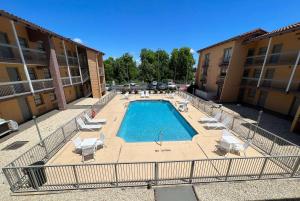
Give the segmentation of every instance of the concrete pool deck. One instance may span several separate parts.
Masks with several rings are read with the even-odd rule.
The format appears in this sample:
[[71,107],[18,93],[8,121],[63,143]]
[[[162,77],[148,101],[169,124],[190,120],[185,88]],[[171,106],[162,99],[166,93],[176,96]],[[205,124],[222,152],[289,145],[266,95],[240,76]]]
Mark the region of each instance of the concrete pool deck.
[[[106,118],[107,122],[100,131],[86,132],[79,132],[73,139],[79,137],[82,139],[95,137],[98,138],[101,131],[105,136],[105,146],[102,148],[96,151],[95,160],[86,161],[85,163],[135,162],[152,161],[159,161],[190,160],[212,158],[224,158],[224,156],[217,152],[215,152],[215,147],[218,143],[221,137],[221,130],[210,129],[210,130],[204,128],[198,121],[201,117],[205,117],[207,115],[189,104],[188,107],[188,112],[180,112],[181,114],[191,125],[198,133],[198,134],[193,137],[192,141],[184,141],[162,142],[162,145],[158,142],[151,142],[127,143],[122,139],[116,136],[121,123],[127,108],[129,101],[137,100],[141,100],[140,95],[129,95],[129,100],[123,98],[123,95],[118,94],[99,112],[95,118]],[[60,151],[49,160],[47,164],[55,165],[62,164],[80,164],[83,162],[80,154],[74,153],[74,146],[72,141],[69,141]],[[142,99],[153,100],[161,99],[170,101],[177,109],[178,106],[178,101],[184,100],[180,97],[176,95],[173,99],[167,98],[166,94],[151,94],[149,98],[144,98]],[[250,146],[246,152],[246,156],[249,157],[262,156],[262,154]],[[244,157],[243,153],[241,156],[231,153],[226,156],[229,157]]]

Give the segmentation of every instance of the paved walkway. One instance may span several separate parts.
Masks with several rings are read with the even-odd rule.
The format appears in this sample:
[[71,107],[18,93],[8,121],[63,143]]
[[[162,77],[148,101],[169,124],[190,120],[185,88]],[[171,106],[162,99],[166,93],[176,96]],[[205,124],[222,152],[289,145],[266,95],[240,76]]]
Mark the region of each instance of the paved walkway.
[[[292,124],[291,120],[289,120],[281,116],[277,115],[278,116],[269,113],[265,111],[262,115],[262,117],[259,125],[266,130],[267,130],[276,134],[277,135],[282,137],[298,145],[300,145],[300,134],[295,134],[297,133],[290,132],[291,122]],[[258,117],[259,110],[254,108],[233,104],[224,104],[223,106],[237,113],[246,118],[256,121]]]

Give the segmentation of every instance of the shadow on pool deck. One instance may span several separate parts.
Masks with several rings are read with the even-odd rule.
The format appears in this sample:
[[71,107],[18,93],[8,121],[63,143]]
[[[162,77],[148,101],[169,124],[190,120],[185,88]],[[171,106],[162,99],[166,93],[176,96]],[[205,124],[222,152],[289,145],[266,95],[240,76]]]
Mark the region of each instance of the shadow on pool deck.
[[[260,122],[260,126],[264,129],[269,131],[296,144],[300,146],[300,135],[289,131],[292,123],[291,120],[286,119],[282,116],[271,114],[270,112],[264,111]],[[256,109],[257,108],[248,107],[243,105],[239,106],[235,104],[224,104],[223,106],[235,112],[240,114],[242,117],[251,119],[255,121],[256,121],[260,110]]]

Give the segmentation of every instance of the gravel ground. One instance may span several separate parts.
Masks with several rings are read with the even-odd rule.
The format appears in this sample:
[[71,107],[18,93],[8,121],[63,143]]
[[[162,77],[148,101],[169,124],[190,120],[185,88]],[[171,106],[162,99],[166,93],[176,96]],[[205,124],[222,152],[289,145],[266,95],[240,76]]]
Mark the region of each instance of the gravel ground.
[[287,179],[277,180],[262,180],[239,182],[233,182],[213,183],[194,185],[196,194],[200,200],[224,201],[247,200],[255,200],[278,199],[300,198],[300,179]]

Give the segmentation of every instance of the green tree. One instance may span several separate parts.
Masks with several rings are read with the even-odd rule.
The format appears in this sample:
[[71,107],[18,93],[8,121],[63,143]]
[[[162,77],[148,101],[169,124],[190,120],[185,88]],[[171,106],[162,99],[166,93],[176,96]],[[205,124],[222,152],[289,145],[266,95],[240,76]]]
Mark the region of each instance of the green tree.
[[148,82],[155,80],[156,76],[155,61],[156,59],[155,52],[149,49],[142,49],[140,55],[140,57],[141,63],[139,68],[140,72],[140,76],[139,76],[141,80]]
[[193,78],[193,66],[195,63],[195,61],[191,52],[191,49],[187,47],[182,47],[184,48],[180,48],[179,50],[175,48],[172,52],[170,62],[170,71],[171,71],[173,75],[173,79],[179,81],[183,81],[188,82],[192,80]]
[[156,59],[155,62],[156,75],[156,79],[159,81],[166,79],[170,79],[169,76],[169,54],[164,50],[160,50],[160,49],[155,52]]
[[105,74],[105,78],[107,82],[112,82],[114,79],[114,65],[115,61],[113,57],[110,57],[104,61]]

